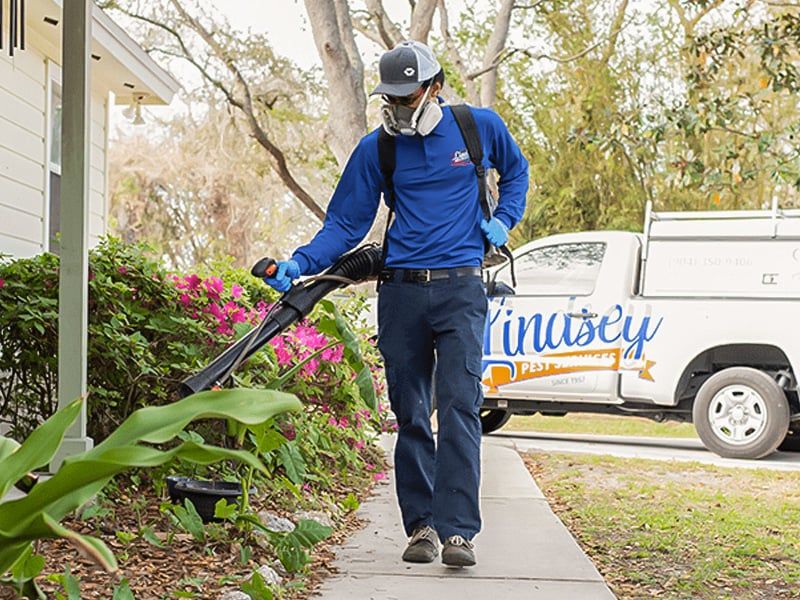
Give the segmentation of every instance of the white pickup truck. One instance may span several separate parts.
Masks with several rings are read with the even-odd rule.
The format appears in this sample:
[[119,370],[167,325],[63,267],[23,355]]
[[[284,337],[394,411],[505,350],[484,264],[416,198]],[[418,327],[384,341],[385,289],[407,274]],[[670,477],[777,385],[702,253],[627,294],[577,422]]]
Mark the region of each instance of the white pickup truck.
[[512,414],[596,412],[693,422],[705,447],[725,457],[758,458],[800,441],[800,408],[797,379],[800,368],[800,210],[779,210],[776,204],[771,210],[656,213],[647,206],[644,233],[597,231],[551,236],[528,243],[514,252],[517,283],[512,289],[508,264],[486,271],[490,305],[484,340],[483,380],[485,401],[481,416],[485,433],[499,429]]

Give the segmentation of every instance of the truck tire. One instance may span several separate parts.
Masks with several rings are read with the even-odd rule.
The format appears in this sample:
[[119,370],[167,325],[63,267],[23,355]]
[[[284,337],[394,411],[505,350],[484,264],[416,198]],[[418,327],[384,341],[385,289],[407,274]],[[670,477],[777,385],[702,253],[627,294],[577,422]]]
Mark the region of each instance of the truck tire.
[[480,416],[482,431],[483,434],[488,434],[498,430],[505,425],[512,415],[513,414],[509,411],[498,409],[488,409],[482,408],[480,412]]
[[785,393],[772,377],[761,371],[748,367],[731,367],[723,370],[709,377],[700,388],[695,399],[693,409],[693,419],[697,433],[706,448],[723,457],[733,458],[759,459],[774,452],[786,436],[789,427],[790,409]]

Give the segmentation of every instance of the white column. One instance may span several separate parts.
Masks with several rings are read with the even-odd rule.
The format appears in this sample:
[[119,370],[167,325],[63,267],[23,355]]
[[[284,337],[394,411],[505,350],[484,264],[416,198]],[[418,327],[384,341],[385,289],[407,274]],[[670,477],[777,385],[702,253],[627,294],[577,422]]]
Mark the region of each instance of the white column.
[[[61,230],[60,253],[58,370],[58,399],[60,408],[80,396],[85,396],[87,387],[88,289],[88,235],[90,147],[90,85],[92,0],[64,0],[62,27],[62,164],[60,220]],[[68,431],[64,441],[51,466],[51,471],[57,470],[64,458],[91,448],[93,444],[86,431],[87,414],[85,405],[77,421]]]

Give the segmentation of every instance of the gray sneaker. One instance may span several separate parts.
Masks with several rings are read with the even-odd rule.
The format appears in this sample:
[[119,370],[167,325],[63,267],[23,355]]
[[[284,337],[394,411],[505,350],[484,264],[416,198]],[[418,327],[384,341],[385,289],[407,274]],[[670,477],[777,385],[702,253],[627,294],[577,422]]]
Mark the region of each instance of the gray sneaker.
[[473,543],[459,535],[455,535],[446,539],[443,545],[442,554],[442,563],[449,566],[455,566],[459,567],[474,566],[476,561]]
[[407,547],[402,556],[402,560],[406,562],[419,563],[429,563],[434,561],[438,554],[438,536],[435,530],[429,526],[423,526],[415,529],[410,539]]

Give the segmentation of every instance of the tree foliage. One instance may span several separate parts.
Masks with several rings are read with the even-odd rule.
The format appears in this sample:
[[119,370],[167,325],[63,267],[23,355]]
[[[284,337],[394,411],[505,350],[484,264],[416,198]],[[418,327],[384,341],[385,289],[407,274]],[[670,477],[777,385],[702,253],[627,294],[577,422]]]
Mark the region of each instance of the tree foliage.
[[[329,195],[346,152],[335,141],[356,139],[365,132],[359,114],[365,112],[369,126],[378,125],[360,93],[374,80],[375,65],[363,65],[358,51],[374,43],[386,49],[405,36],[426,41],[434,47],[447,71],[447,99],[491,106],[503,116],[532,165],[527,215],[512,234],[516,244],[550,233],[590,229],[639,229],[648,199],[660,210],[765,208],[776,202],[785,207],[797,206],[800,186],[800,158],[797,150],[800,43],[800,6],[767,0],[660,0],[648,3],[598,0],[470,1],[461,12],[448,0],[414,2],[406,20],[388,12],[381,0],[322,0],[306,5],[325,74],[305,73],[271,53],[273,63],[293,77],[274,77],[273,102],[258,114],[266,131],[284,153],[295,177],[317,199]],[[242,89],[241,75],[251,90],[261,89],[264,75],[256,49],[270,44],[263,36],[226,31],[222,17],[197,4],[176,13],[177,0],[163,0],[167,9],[157,15],[170,28],[187,28],[208,47],[224,88]],[[190,11],[226,47],[221,54],[191,26]],[[226,99],[212,78],[205,77],[207,97],[218,113]],[[308,238],[316,224],[286,241],[286,248]],[[194,202],[213,196],[206,182],[197,187]],[[247,114],[226,98],[244,124],[240,129],[247,132]],[[221,218],[216,237],[222,246],[227,221]],[[280,129],[293,119],[300,119],[307,127]],[[173,48],[173,53],[195,61],[195,53]],[[281,176],[273,184],[294,193]],[[204,229],[214,229],[213,220],[206,219]],[[272,202],[265,210],[285,210]],[[348,99],[347,86],[359,88]]]

